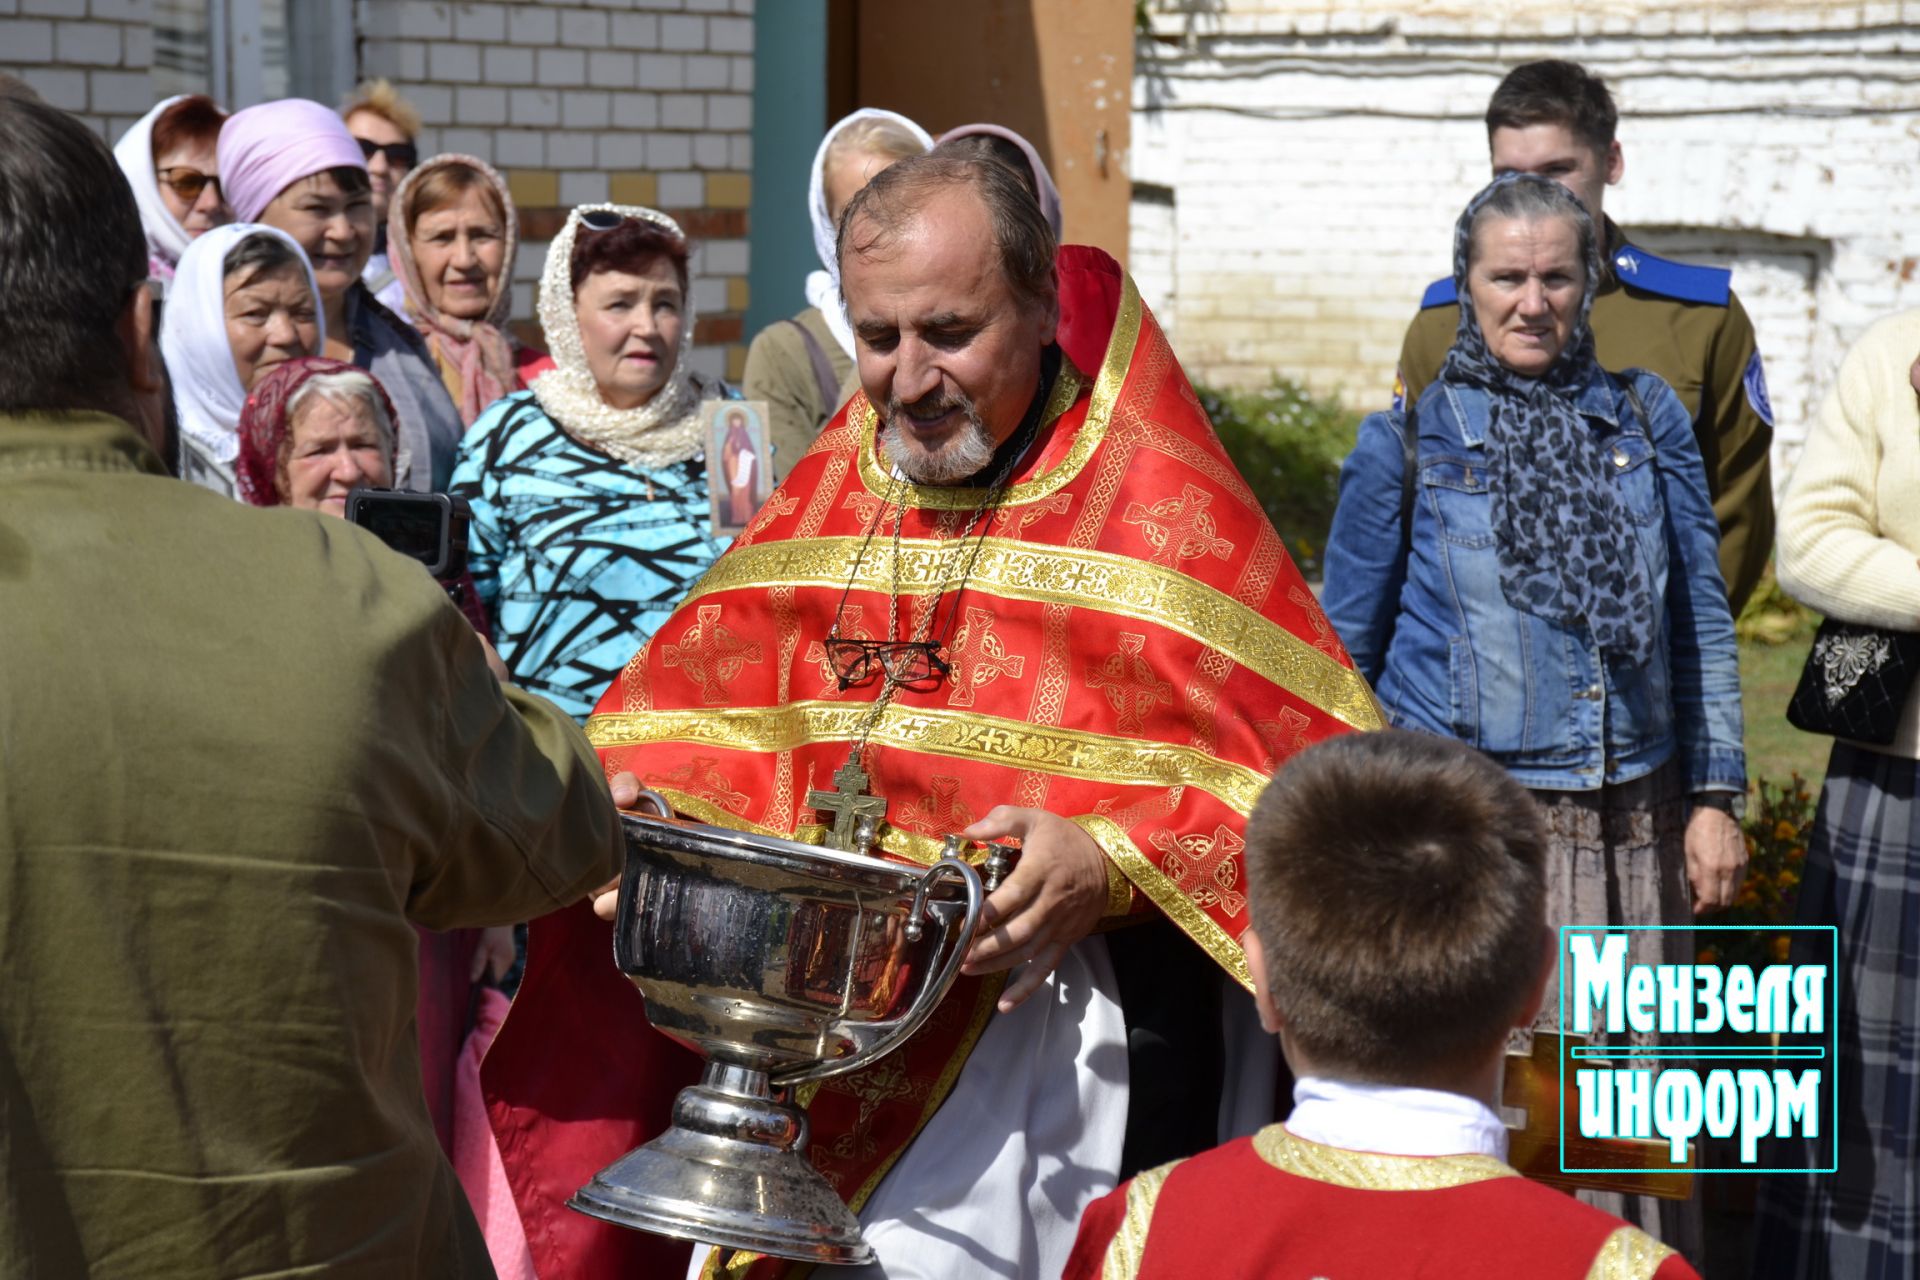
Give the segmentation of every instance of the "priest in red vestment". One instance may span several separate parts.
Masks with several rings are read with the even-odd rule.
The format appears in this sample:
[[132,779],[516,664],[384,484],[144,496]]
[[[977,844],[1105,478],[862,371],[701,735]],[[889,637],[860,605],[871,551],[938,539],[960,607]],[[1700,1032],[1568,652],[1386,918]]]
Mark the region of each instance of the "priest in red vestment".
[[1454,740],[1389,730],[1316,745],[1291,761],[1262,797],[1244,836],[1252,925],[1242,936],[1264,1027],[1278,1034],[1296,1076],[1294,1109],[1286,1121],[1198,1156],[1145,1171],[1088,1208],[1064,1280],[1251,1280],[1272,1276],[1326,1276],[1357,1280],[1522,1276],[1543,1280],[1699,1280],[1684,1258],[1632,1225],[1524,1177],[1505,1162],[1507,1130],[1496,1110],[1509,1028],[1530,1026],[1552,975],[1553,940],[1544,915],[1545,826],[1527,793],[1493,762]]
[[[630,772],[694,820],[822,842],[862,813],[880,817],[876,855],[928,864],[948,833],[1020,842],[1019,865],[994,895],[962,978],[927,1025],[902,1049],[808,1097],[813,1162],[856,1212],[887,1276],[1057,1275],[1084,1205],[1115,1184],[1126,1105],[1126,1044],[1100,930],[1163,914],[1236,981],[1248,986],[1243,825],[1275,765],[1310,742],[1379,724],[1378,709],[1249,488],[1227,458],[1157,325],[1119,265],[1097,249],[1060,248],[1016,175],[988,161],[935,155],[904,160],[877,176],[842,217],[842,278],[863,384],[755,518],[601,700],[587,728],[611,776]],[[534,922],[525,984],[485,1066],[497,1134],[540,1274],[578,1278],[673,1274],[687,1249],[566,1211],[562,1201],[600,1168],[664,1128],[673,1092],[696,1079],[698,1062],[647,1026],[641,996],[611,965],[608,926],[585,908]],[[759,1277],[801,1275],[802,1264],[701,1251],[708,1274]]]

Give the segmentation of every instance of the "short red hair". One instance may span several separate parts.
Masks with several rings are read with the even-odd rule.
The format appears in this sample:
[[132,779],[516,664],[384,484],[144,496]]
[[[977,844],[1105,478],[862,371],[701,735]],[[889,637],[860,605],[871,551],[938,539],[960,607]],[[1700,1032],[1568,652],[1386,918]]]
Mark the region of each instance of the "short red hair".
[[636,275],[644,272],[656,259],[664,257],[672,264],[684,295],[689,289],[689,261],[691,246],[687,239],[651,221],[628,217],[618,227],[605,231],[595,231],[582,224],[576,229],[570,264],[571,288],[575,295],[588,275],[603,271],[618,271]]
[[173,104],[157,118],[150,133],[154,162],[176,150],[197,145],[214,145],[227,118],[226,114],[207,95],[190,95]]

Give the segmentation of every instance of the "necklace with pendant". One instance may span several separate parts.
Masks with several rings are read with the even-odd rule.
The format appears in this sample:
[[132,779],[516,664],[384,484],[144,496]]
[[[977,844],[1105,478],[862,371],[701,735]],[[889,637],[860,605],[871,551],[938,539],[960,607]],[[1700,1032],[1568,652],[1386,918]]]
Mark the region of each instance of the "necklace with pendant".
[[[959,599],[979,557],[990,523],[981,525],[982,518],[1003,501],[1012,472],[1036,437],[1050,379],[1043,378],[1041,390],[1016,440],[980,502],[973,509],[957,539],[959,554],[946,557],[939,587],[931,593],[911,642],[895,642],[899,624],[902,509],[895,504],[901,476],[897,467],[890,468],[888,488],[860,547],[828,635],[827,646],[830,655],[840,641],[840,620],[861,565],[877,531],[890,510],[894,521],[887,640],[866,650],[882,668],[882,689],[857,729],[846,763],[834,773],[834,790],[809,789],[805,803],[819,811],[835,815],[827,843],[834,848],[864,853],[871,850],[887,806],[885,798],[871,791],[871,778],[861,763],[869,740],[900,686],[941,677],[948,669],[935,652],[946,644],[959,613]],[[940,602],[950,590],[956,593],[941,643],[928,644]],[[911,660],[915,651],[924,654],[926,670]],[[979,539],[972,538],[977,525],[980,529]]]

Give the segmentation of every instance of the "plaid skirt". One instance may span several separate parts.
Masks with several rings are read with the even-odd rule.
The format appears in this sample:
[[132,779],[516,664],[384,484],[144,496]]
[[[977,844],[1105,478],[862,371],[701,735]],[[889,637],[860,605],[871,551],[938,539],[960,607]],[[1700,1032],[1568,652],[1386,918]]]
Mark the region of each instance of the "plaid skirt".
[[[1808,850],[1797,923],[1837,925],[1840,957],[1838,1046],[1839,1172],[1767,1175],[1761,1185],[1755,1275],[1810,1280],[1890,1280],[1920,1275],[1920,805],[1915,804],[1920,762],[1839,742],[1835,744]],[[1763,1153],[1769,1166],[1827,1164],[1832,1135],[1821,1134],[1819,1144],[1781,1140]]]

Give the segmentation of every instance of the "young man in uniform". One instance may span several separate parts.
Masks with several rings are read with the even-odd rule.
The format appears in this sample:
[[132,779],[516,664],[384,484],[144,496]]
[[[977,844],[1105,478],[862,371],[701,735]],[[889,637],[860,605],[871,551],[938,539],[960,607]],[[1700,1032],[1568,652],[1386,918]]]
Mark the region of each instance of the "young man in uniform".
[[[1659,373],[1692,411],[1721,535],[1721,567],[1736,618],[1764,570],[1773,544],[1774,526],[1769,459],[1773,420],[1752,324],[1730,287],[1730,271],[1666,261],[1637,246],[1603,213],[1604,190],[1622,179],[1625,157],[1615,135],[1619,112],[1603,82],[1576,63],[1551,59],[1522,65],[1508,74],[1490,99],[1486,117],[1493,173],[1526,172],[1555,179],[1577,195],[1606,232],[1604,259],[1611,273],[1594,300],[1591,322],[1599,359],[1612,372],[1635,366]],[[1403,342],[1394,397],[1395,408],[1415,405],[1454,341],[1459,315],[1450,276],[1430,285]]]

